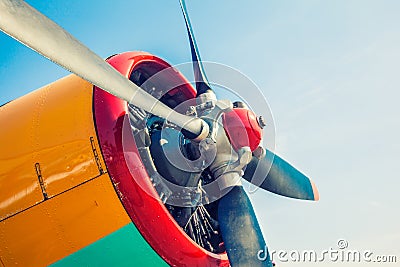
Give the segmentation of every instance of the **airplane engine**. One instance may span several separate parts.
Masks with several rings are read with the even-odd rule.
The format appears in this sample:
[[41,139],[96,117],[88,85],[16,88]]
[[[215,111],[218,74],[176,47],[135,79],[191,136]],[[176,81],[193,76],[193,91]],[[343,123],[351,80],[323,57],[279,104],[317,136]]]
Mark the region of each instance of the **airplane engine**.
[[[23,266],[73,266],[94,265],[101,260],[101,264],[112,266],[134,259],[136,264],[160,266],[168,264],[178,266],[184,263],[188,266],[230,266],[225,252],[204,248],[177,223],[163,200],[162,189],[157,177],[158,173],[153,161],[154,157],[147,148],[150,141],[146,128],[146,113],[131,106],[126,102],[98,88],[74,75],[70,75],[0,107],[0,204],[0,266],[19,264]],[[196,97],[196,91],[179,72],[169,69],[170,65],[158,57],[142,52],[128,52],[110,57],[107,61],[121,73],[172,108],[178,107],[180,103]],[[164,69],[164,74],[150,83],[144,84],[150,77]],[[178,86],[164,90],[174,84]],[[100,255],[108,254],[106,259]]]

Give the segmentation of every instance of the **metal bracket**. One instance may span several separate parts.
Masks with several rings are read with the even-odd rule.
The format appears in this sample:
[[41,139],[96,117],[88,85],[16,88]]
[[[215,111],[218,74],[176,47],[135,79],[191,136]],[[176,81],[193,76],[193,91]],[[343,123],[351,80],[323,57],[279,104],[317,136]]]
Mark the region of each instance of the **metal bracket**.
[[48,195],[46,191],[46,186],[45,186],[41,172],[40,165],[39,163],[35,163],[35,168],[39,183],[44,199],[45,200],[49,199]]
[[104,172],[105,173],[101,164],[101,161],[96,148],[95,143],[94,137],[90,137],[90,141],[92,149],[98,169],[100,173],[101,176]]

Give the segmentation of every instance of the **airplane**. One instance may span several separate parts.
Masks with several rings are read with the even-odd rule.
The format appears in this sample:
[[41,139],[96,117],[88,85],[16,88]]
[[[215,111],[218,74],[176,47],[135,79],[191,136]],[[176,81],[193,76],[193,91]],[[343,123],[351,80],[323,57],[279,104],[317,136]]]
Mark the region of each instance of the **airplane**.
[[[213,87],[208,80],[201,60],[184,0],[180,0],[190,44],[195,82],[195,87],[176,69],[163,59],[145,52],[127,52],[114,55],[104,60],[88,49],[67,32],[22,0],[0,0],[0,30],[73,73],[68,76],[3,105],[0,108],[0,145],[0,266],[241,266],[273,266],[267,247],[250,200],[241,183],[242,178],[267,191],[292,198],[316,201],[320,198],[315,183],[273,152],[260,146],[265,122],[243,103],[217,99]],[[182,156],[177,163],[167,155]],[[257,257],[261,250],[264,254],[262,261]]]

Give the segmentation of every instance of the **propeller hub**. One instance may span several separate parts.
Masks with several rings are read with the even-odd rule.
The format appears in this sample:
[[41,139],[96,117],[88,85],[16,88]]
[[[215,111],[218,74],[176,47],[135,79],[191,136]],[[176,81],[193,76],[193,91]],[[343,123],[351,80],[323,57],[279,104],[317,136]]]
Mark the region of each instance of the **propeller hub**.
[[243,147],[250,147],[251,151],[255,151],[260,144],[262,136],[262,128],[257,117],[254,112],[244,107],[239,107],[233,109],[230,111],[223,114],[222,119],[223,126],[231,144],[236,151]]

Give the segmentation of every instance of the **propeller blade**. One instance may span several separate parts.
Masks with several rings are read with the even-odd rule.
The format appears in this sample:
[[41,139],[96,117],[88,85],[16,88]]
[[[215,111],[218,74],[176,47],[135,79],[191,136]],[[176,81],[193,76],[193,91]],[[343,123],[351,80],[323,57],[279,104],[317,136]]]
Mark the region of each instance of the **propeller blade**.
[[[239,266],[264,266],[273,267],[269,254],[250,200],[244,190],[242,186],[235,186],[230,189],[230,191],[219,200],[218,209],[218,220],[225,248],[227,252],[230,263],[232,267]],[[259,259],[260,255],[264,260]]]
[[265,157],[260,160],[254,156],[252,160],[247,166],[243,178],[268,191],[284,196],[299,199],[319,201],[319,193],[314,183],[306,176],[280,157],[267,149]]
[[188,14],[186,7],[185,0],[180,0],[180,4],[183,14],[185,21],[191,49],[192,60],[193,64],[194,76],[196,83],[197,96],[212,90],[205,73],[202,63],[197,45],[193,31]]
[[102,89],[148,112],[168,120],[185,129],[189,134],[191,139],[202,139],[206,137],[208,133],[208,127],[206,123],[200,119],[183,115],[174,111],[140,88],[123,76],[97,55],[91,51],[59,26],[22,0],[0,0],[0,29],[12,37],[54,62]]

